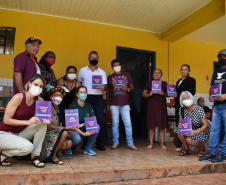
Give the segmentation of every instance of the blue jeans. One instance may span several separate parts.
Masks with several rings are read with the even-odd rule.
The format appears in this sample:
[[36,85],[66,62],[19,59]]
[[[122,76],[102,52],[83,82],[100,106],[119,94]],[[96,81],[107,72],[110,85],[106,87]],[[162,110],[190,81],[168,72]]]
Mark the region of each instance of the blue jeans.
[[130,115],[130,107],[129,105],[126,105],[122,106],[110,106],[111,115],[112,121],[112,128],[113,140],[113,144],[119,144],[119,117],[121,113],[122,120],[124,124],[126,133],[126,138],[128,146],[132,146],[133,145],[132,130],[132,125]]
[[[226,133],[226,103],[223,104],[215,105],[213,111],[213,117],[211,127],[210,137],[209,144],[209,148],[208,150],[211,154],[216,155],[217,151],[217,147],[218,147],[221,134],[221,129],[224,128],[224,133]],[[225,134],[222,141],[222,142],[218,149],[221,154],[222,152],[225,157],[226,155],[226,139]]]
[[[86,141],[85,149],[86,148],[92,148],[92,146],[98,135],[98,133],[95,133],[89,136],[85,136],[84,138]],[[73,143],[73,145],[76,145],[80,143],[81,141],[81,137],[84,137],[79,135],[81,134],[76,133],[78,132],[72,131],[71,130],[70,135],[71,139]],[[80,131],[86,132],[86,130],[85,126],[79,129],[82,130]],[[100,128],[98,124],[98,126],[98,131]]]
[[96,139],[96,143],[99,144],[103,144],[103,117],[104,113],[103,96],[101,95],[88,95],[86,101],[88,103],[90,103],[93,109],[95,115],[97,119],[97,123],[98,123],[100,127],[99,132],[99,134]]

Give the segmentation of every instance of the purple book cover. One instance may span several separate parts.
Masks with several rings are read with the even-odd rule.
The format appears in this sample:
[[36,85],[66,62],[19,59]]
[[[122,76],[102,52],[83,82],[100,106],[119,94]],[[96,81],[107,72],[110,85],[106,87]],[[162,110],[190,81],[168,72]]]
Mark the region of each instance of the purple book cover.
[[79,126],[79,118],[78,109],[67,109],[69,110],[65,110],[65,119],[66,127],[73,126]]
[[96,117],[95,116],[93,117],[85,117],[85,119],[86,131],[89,132],[95,133],[98,132],[98,127]]
[[45,120],[43,119],[49,120],[51,123],[51,118],[52,106],[51,101],[38,101],[37,99],[36,104],[36,117],[38,117],[42,123]]
[[221,95],[222,85],[223,84],[214,84],[213,86],[212,84],[211,98],[212,96],[213,100],[216,100],[219,95]]
[[167,88],[168,96],[173,96],[177,95],[176,88],[176,86],[174,85],[167,84]]
[[97,87],[102,85],[102,76],[100,75],[92,75],[92,89],[97,89]]
[[117,77],[116,80],[115,88],[123,88],[125,85],[125,78],[121,78]]
[[162,81],[154,81],[153,79],[152,84],[152,89],[153,93],[158,94],[161,90],[162,85]]
[[181,135],[188,135],[189,132],[193,130],[192,129],[191,120],[189,119],[183,119],[179,120],[180,125],[181,123],[182,128],[180,129],[181,131]]

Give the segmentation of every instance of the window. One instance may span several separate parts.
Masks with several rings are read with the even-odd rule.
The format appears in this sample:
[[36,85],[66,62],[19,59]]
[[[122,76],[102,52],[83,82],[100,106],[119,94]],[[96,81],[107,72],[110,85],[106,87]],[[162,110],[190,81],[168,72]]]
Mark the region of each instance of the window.
[[14,48],[15,34],[16,28],[6,27],[0,27],[0,54],[13,54],[14,52]]

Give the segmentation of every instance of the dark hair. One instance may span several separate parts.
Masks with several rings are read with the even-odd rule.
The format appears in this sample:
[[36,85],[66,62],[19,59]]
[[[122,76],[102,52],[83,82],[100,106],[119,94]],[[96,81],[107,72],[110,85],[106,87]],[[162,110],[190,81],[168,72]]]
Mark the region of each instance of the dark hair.
[[95,51],[91,51],[89,54],[89,59],[91,54],[96,54],[97,55],[99,54]]
[[54,93],[58,91],[61,93],[62,93],[63,97],[64,96],[66,95],[66,91],[64,90],[65,89],[59,86],[58,87],[56,86],[54,87],[53,87],[49,90],[49,94],[50,96]]
[[[74,66],[68,66],[66,70],[66,73],[70,70],[69,69],[73,68],[73,70],[74,68],[77,74],[77,68]],[[62,78],[65,80],[66,80],[67,75],[66,75]]]
[[84,86],[79,86],[76,91],[77,94],[81,88],[85,88],[87,93],[87,88]]
[[186,64],[183,64],[181,67],[181,68],[185,66],[186,68],[187,66],[189,73],[190,71],[190,65]]
[[204,99],[203,100],[205,99],[203,97],[199,97],[197,100],[198,103],[200,99]]
[[30,82],[31,83],[35,81],[37,79],[41,79],[43,83],[43,89],[45,86],[45,82],[46,84],[44,77],[43,76],[39,74],[36,74],[32,76],[25,86],[25,90],[28,91],[29,89],[28,83]]
[[160,69],[155,69],[153,72],[153,73],[157,70],[159,70],[161,74],[162,77],[163,75],[162,70]]
[[46,60],[45,58],[51,53],[54,54],[55,57],[55,53],[51,51],[47,51],[41,58],[39,62],[39,64],[42,64],[47,71],[48,72],[50,72],[50,66]]
[[113,68],[113,64],[119,62],[120,63],[119,59],[114,59],[111,61],[111,65]]

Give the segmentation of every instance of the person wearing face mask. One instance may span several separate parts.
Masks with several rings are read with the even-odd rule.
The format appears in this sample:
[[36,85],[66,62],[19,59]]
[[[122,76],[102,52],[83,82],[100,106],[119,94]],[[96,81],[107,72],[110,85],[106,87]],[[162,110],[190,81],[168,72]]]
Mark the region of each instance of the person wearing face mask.
[[[181,67],[180,71],[182,78],[179,79],[176,84],[176,88],[177,94],[174,98],[175,98],[175,109],[176,127],[178,126],[179,120],[179,114],[180,104],[179,100],[180,94],[184,91],[188,91],[193,95],[195,95],[196,91],[196,80],[193,78],[189,76],[190,70],[190,66],[187,64],[183,64]],[[176,143],[176,151],[181,151],[182,148],[181,147],[182,144],[180,142],[178,146]]]
[[[146,148],[151,149],[153,148],[154,137],[155,127],[159,127],[161,145],[161,149],[165,150],[169,150],[168,149],[165,145],[164,141],[165,135],[165,128],[168,128],[168,119],[166,102],[167,90],[167,82],[163,81],[162,80],[162,85],[161,90],[158,94],[154,94],[152,90],[152,81],[148,81],[142,93],[142,96],[148,100],[147,117],[147,127],[150,128],[149,133],[150,141],[150,145]],[[162,71],[159,69],[155,69],[153,72],[153,80],[156,81],[160,81],[162,76]]]
[[[91,51],[89,54],[89,65],[85,67],[84,67],[79,71],[78,80],[80,84],[86,87],[87,87],[87,91],[88,95],[86,101],[86,102],[91,104],[92,107],[97,118],[97,121],[100,127],[100,131],[98,136],[96,140],[96,145],[98,150],[105,151],[105,148],[103,144],[103,120],[104,110],[103,97],[103,93],[107,88],[107,80],[105,71],[104,71],[98,66],[97,66],[99,58],[99,54],[95,51]],[[102,78],[102,84],[95,89],[92,88],[92,78],[95,74]]]
[[51,87],[56,86],[57,80],[54,73],[53,69],[51,68],[55,63],[55,53],[51,51],[47,51],[41,58],[39,62],[39,64],[42,76],[45,78],[46,82],[46,86],[47,90],[44,90],[42,94],[43,99],[45,100],[49,100],[49,96],[47,92],[49,91]]
[[206,115],[207,120],[211,119],[210,118],[210,111],[209,107],[205,106],[204,98],[200,97],[199,99],[198,97],[197,103],[199,106],[203,108]]
[[28,38],[25,43],[25,51],[17,55],[14,60],[14,70],[13,83],[13,87],[14,95],[25,91],[25,86],[26,84],[33,75],[37,74],[41,74],[40,68],[36,57],[34,57],[38,54],[39,50],[39,46],[42,44],[41,40],[31,37],[32,38]]
[[[97,133],[86,132],[85,121],[85,117],[91,117],[95,116],[94,112],[91,105],[90,104],[85,102],[85,101],[87,97],[87,89],[85,86],[81,86],[77,88],[77,92],[76,95],[78,98],[78,100],[69,105],[70,106],[66,109],[78,109],[79,116],[79,120],[80,126],[79,124],[79,129],[70,132],[70,136],[74,145],[78,145],[81,141],[81,136],[84,137],[85,142],[83,154],[92,156],[97,154],[92,150],[92,146],[98,135],[98,131]],[[100,130],[99,124],[98,126],[98,130]]]
[[[203,161],[207,161],[211,160],[211,162],[221,162],[226,160],[226,113],[225,115],[226,109],[226,49],[222,49],[218,54],[218,62],[220,66],[220,69],[214,72],[212,76],[211,84],[211,87],[209,91],[210,96],[209,97],[210,102],[214,102],[213,114],[211,126],[211,130],[209,144],[208,152],[198,160]],[[212,86],[215,84],[222,84],[221,95],[219,95],[215,102],[211,96]],[[219,142],[220,138],[222,141],[220,145],[219,146]],[[218,153],[217,150],[217,146],[218,148]]]
[[[59,107],[60,109],[60,113],[62,120],[66,119],[65,118],[65,116],[64,112],[67,107],[73,102],[75,101],[76,97],[76,89],[78,86],[78,82],[76,78],[77,68],[74,66],[68,66],[66,70],[66,75],[58,80],[57,82],[57,86],[60,86],[64,88],[66,92],[66,94],[63,99]],[[64,121],[63,120],[63,125],[64,125]]]
[[210,127],[208,124],[203,108],[198,105],[193,104],[193,98],[192,94],[188,91],[183,91],[180,96],[180,100],[181,107],[179,111],[179,119],[189,119],[191,120],[192,130],[186,136],[182,135],[180,130],[182,127],[180,123],[178,124],[178,128],[176,132],[178,136],[184,147],[184,150],[179,153],[180,156],[190,155],[190,149],[193,150],[199,148],[199,151],[198,156],[203,156],[205,153],[205,148],[204,143],[209,140],[210,132]]
[[60,118],[59,110],[58,106],[62,103],[63,98],[66,94],[65,90],[61,87],[52,87],[49,91],[50,101],[51,99],[52,105],[52,119],[51,123],[47,127],[47,132],[45,138],[43,142],[42,149],[40,156],[40,159],[44,162],[48,162],[60,165],[64,163],[58,159],[56,154],[59,150],[63,151],[71,147],[72,145],[72,141],[68,139],[67,138],[69,134],[69,131],[73,131],[77,129],[76,127],[72,127],[72,126],[66,128],[62,127],[61,119]]
[[[121,72],[121,65],[119,60],[115,59],[111,61],[111,66],[114,71],[114,73],[108,76],[107,80],[108,84],[107,97],[107,111],[111,110],[112,126],[113,144],[111,148],[114,149],[118,148],[119,144],[119,123],[120,113],[125,127],[128,148],[136,151],[139,149],[135,147],[135,146],[133,142],[132,131],[132,125],[130,115],[129,96],[129,92],[133,91],[134,88],[132,79],[129,73],[125,72]],[[117,88],[115,87],[117,78],[124,78],[125,82],[125,86],[121,88]]]
[[[44,122],[40,122],[39,118],[35,116],[36,100],[44,100],[39,97],[45,84],[44,78],[41,75],[37,74],[32,77],[27,84],[26,92],[15,94],[7,106],[4,116],[4,120],[0,124],[0,166],[10,166],[11,164],[8,160],[9,157],[16,156],[24,156],[31,153],[31,163],[36,167],[41,168],[45,166],[44,163],[41,163],[38,158],[40,155],[42,143],[44,139],[47,128],[46,124],[50,124],[50,121],[44,119]],[[33,143],[29,142],[33,139]]]

